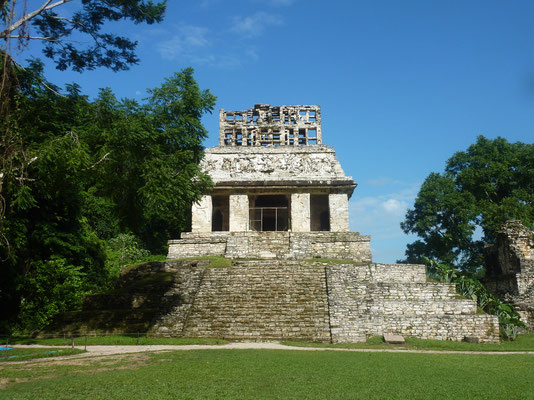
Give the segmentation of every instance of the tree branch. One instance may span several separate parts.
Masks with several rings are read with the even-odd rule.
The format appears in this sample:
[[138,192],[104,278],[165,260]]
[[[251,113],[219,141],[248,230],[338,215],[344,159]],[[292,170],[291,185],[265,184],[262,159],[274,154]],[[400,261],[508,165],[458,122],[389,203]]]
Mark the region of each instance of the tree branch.
[[49,10],[68,2],[73,0],[60,0],[52,4],[50,4],[53,0],[46,0],[44,4],[41,7],[34,11],[25,15],[2,32],[0,34],[0,39],[7,39],[11,33],[27,22],[43,12],[44,11]]
[[5,37],[7,38],[14,39],[31,39],[48,41],[54,42],[59,40],[52,37],[40,37],[25,35],[9,35]]

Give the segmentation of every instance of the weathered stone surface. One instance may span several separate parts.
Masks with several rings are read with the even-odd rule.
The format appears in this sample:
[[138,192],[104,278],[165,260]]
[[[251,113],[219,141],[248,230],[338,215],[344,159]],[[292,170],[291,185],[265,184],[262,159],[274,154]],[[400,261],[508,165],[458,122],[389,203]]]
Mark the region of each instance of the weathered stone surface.
[[359,262],[371,262],[370,237],[353,232],[222,232],[200,233],[185,233],[181,235],[182,239],[169,241],[168,259],[188,257],[214,255],[223,255],[233,258],[264,258],[297,259],[324,258],[347,259]]
[[321,110],[319,105],[271,106],[267,104],[257,104],[251,109],[244,111],[226,111],[221,109],[219,115],[220,134],[219,146],[262,146],[283,145],[288,146],[321,144]]
[[[221,337],[237,340],[275,340],[292,339],[330,342],[330,334],[328,319],[328,304],[324,268],[315,268],[308,263],[282,262],[271,261],[267,263],[250,261],[245,263],[236,262],[232,268],[207,269],[203,268],[194,290],[189,292],[195,296],[181,296],[182,302],[167,312],[157,321],[152,330],[153,334],[192,337]],[[176,285],[164,295],[172,297],[182,294],[187,285]],[[182,273],[191,275],[196,269],[186,268]]]
[[[497,316],[476,314],[476,305],[474,301],[465,299],[456,299],[454,285],[431,282],[423,280],[424,266],[381,265],[356,266],[347,265],[328,265],[326,274],[329,293],[330,319],[332,338],[333,342],[350,342],[361,336],[381,336],[386,333],[432,339],[461,341],[466,336],[477,336],[483,342],[499,342],[499,328]],[[365,267],[369,267],[369,271],[365,271]]]
[[395,344],[404,344],[405,342],[404,337],[400,335],[398,335],[386,333],[386,334],[383,335],[383,338],[386,343]]
[[329,196],[330,218],[330,230],[334,232],[349,232],[348,207],[348,195],[343,193],[338,194],[332,193]]
[[192,232],[211,232],[212,228],[211,224],[212,216],[212,205],[211,196],[205,195],[201,197],[198,203],[194,203],[192,206]]
[[351,177],[346,177],[333,148],[323,145],[310,147],[265,147],[253,148],[215,147],[207,149],[201,165],[204,171],[209,174],[216,185],[220,186],[241,184],[267,186],[313,185],[332,186],[347,186],[352,191],[355,185]]
[[230,226],[229,228],[231,232],[249,231],[249,204],[248,195],[244,194],[230,194]]
[[534,233],[515,219],[505,223],[498,234],[496,244],[485,249],[486,269],[485,286],[505,301],[514,305],[531,331],[534,331]]
[[294,232],[310,232],[310,193],[292,193],[291,196],[291,230]]
[[188,259],[161,263],[153,262],[125,271],[116,285],[116,290],[105,295],[88,296],[84,303],[84,311],[62,315],[59,320],[65,329],[76,331],[96,330],[135,332],[131,329],[149,329],[152,335],[187,337],[221,337],[237,340],[307,340],[329,342],[352,342],[363,341],[370,336],[382,336],[388,334],[456,341],[475,338],[482,342],[498,342],[499,327],[496,316],[476,314],[476,307],[472,300],[456,299],[454,285],[423,281],[424,266],[418,265],[348,264],[336,265],[332,263],[279,260],[235,261],[230,268],[209,268],[209,260],[194,260]]

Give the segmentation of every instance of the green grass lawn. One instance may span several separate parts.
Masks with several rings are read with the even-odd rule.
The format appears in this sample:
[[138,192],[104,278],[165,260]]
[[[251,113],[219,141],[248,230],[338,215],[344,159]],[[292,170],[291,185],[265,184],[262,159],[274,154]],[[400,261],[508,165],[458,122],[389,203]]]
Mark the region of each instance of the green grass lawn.
[[86,352],[84,350],[74,349],[58,349],[53,347],[51,348],[14,348],[10,350],[4,350],[0,351],[0,363],[5,362],[31,360],[29,359],[52,357],[73,355],[82,353]]
[[349,348],[366,349],[390,349],[427,350],[431,350],[444,351],[448,350],[463,351],[534,351],[534,334],[523,334],[518,336],[515,341],[503,341],[499,344],[473,343],[450,341],[445,341],[410,338],[405,338],[406,343],[402,345],[396,345],[384,343],[381,337],[375,337],[368,339],[366,343],[340,343],[334,344],[292,341],[282,342],[283,344],[292,346],[305,347]]
[[[76,346],[93,345],[184,345],[212,345],[229,343],[226,340],[214,338],[166,338],[148,337],[144,334],[130,334],[128,335],[123,334],[102,336],[81,336],[73,338]],[[9,338],[9,344],[34,344],[56,346],[72,345],[72,338],[66,336],[64,337],[38,338],[24,337],[13,337]]]
[[330,352],[267,350],[221,350],[178,351],[159,353],[143,353],[101,358],[97,360],[84,359],[64,364],[60,362],[24,364],[3,363],[0,367],[1,399],[142,399],[400,399],[533,399],[534,355],[508,355],[376,353]]

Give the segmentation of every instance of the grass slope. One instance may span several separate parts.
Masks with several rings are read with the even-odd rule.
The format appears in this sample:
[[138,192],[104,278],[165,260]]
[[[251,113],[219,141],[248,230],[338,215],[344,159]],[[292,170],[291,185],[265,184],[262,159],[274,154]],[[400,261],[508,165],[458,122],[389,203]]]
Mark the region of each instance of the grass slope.
[[5,389],[0,390],[0,398],[35,399],[75,399],[80,398],[103,399],[132,399],[137,398],[170,399],[359,399],[531,399],[534,356],[524,355],[451,355],[421,354],[286,351],[272,350],[202,350],[125,356],[89,361],[93,364],[36,364],[32,366],[7,364],[0,366]]

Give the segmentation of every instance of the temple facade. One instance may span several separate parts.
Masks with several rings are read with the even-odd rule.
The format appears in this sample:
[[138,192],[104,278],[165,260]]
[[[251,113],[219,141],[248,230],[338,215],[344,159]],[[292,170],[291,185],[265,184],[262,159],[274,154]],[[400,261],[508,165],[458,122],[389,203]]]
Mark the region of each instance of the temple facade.
[[345,174],[332,148],[322,144],[321,111],[318,105],[274,106],[259,104],[246,111],[219,111],[219,146],[207,149],[202,164],[203,170],[209,174],[214,183],[214,189],[202,197],[192,208],[192,232],[183,234],[181,240],[170,241],[170,254],[174,257],[218,254],[235,257],[300,258],[327,256],[371,261],[369,237],[349,232],[348,203],[356,185],[353,179]]
[[[245,111],[220,111],[220,130],[219,145],[206,151],[201,167],[212,177],[215,186],[192,207],[192,230],[169,242],[168,261],[161,267],[176,277],[164,299],[161,313],[152,329],[156,335],[195,337],[221,337],[239,340],[305,340],[339,342],[365,341],[367,337],[390,333],[432,339],[498,342],[499,326],[497,316],[478,314],[475,300],[456,297],[455,285],[428,281],[424,265],[371,263],[370,237],[349,231],[348,202],[357,184],[342,169],[333,149],[323,144],[320,106],[272,106],[262,104]],[[220,255],[231,259],[231,268],[213,268],[203,256]]]

